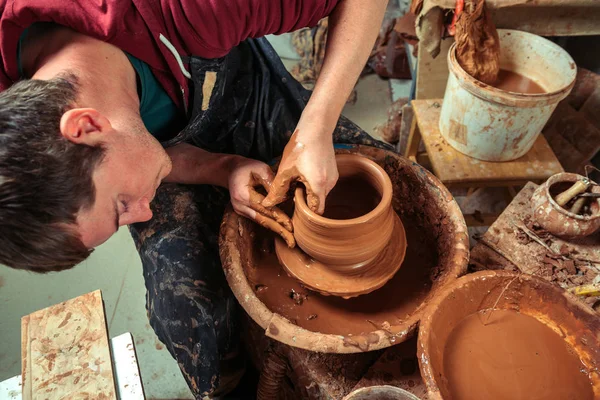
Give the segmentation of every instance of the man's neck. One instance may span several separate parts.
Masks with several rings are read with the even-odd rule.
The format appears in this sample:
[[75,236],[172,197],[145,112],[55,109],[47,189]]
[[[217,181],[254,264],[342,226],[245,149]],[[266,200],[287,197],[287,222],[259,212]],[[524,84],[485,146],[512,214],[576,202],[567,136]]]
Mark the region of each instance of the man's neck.
[[125,124],[133,118],[139,118],[139,100],[137,89],[136,73],[124,52],[112,45],[78,33],[66,28],[54,26],[46,29],[41,32],[33,32],[28,36],[23,44],[22,57],[22,64],[25,75],[35,79],[51,79],[66,71],[71,72],[77,76],[79,83],[79,94],[77,102],[77,107],[89,107],[94,108],[107,117],[115,125]]

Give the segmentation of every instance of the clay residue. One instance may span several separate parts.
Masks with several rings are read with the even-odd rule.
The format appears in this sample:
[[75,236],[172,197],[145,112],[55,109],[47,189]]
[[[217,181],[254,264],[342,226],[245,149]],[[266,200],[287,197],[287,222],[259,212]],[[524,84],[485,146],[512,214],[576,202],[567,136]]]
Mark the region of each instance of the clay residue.
[[[259,238],[262,243],[262,251],[256,252],[248,276],[257,297],[271,310],[285,317],[297,325],[315,332],[344,335],[359,335],[374,331],[385,325],[394,326],[412,314],[428,294],[432,284],[430,277],[438,261],[437,247],[430,236],[412,220],[404,219],[408,242],[406,258],[398,273],[383,287],[369,294],[346,300],[342,298],[322,295],[308,290],[285,273],[279,264],[272,247],[272,235],[263,232]],[[300,304],[295,300],[299,294],[304,299]]]
[[515,72],[507,70],[501,69],[496,80],[493,84],[496,88],[506,91],[518,93],[535,94],[539,94],[546,93],[546,90],[537,83],[531,79]]
[[565,399],[576,398],[582,400],[594,398],[592,386],[584,367],[572,348],[556,333],[532,317],[511,310],[495,310],[492,314],[481,312],[465,317],[452,331],[446,343],[444,354],[444,382],[447,378],[447,388],[452,398],[464,400],[474,399]]

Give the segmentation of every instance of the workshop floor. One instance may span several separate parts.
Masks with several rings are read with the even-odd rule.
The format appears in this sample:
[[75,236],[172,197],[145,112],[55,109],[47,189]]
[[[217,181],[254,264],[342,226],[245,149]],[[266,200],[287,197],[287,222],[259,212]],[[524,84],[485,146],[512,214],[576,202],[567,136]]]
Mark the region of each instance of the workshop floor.
[[[147,321],[145,306],[145,291],[140,260],[127,229],[123,228],[107,242],[101,246],[82,264],[71,270],[42,276],[0,267],[0,343],[0,382],[20,373],[20,318],[32,312],[100,288],[103,294],[110,337],[114,337],[125,332],[131,332],[136,342],[136,348],[146,395],[148,399],[192,399],[191,395],[176,363],[155,336]],[[385,122],[392,97],[389,82],[381,79],[373,74],[358,82],[358,103],[346,107],[343,113],[371,134],[376,125]],[[409,96],[410,83],[394,81],[394,98]],[[284,36],[273,41],[276,49],[283,55],[292,55]],[[288,67],[296,62],[288,59],[284,61]]]

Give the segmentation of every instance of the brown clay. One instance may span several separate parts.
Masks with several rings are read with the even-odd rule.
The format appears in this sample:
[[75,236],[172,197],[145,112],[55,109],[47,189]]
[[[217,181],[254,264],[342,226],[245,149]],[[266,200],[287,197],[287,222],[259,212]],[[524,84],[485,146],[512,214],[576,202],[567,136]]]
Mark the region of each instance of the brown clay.
[[448,387],[452,399],[563,399],[576,398],[580,400],[593,400],[593,393],[589,377],[580,371],[585,368],[570,346],[557,334],[534,318],[511,310],[496,310],[492,313],[484,312],[474,313],[460,321],[449,336],[444,352],[444,374],[448,380]]
[[[288,276],[267,244],[273,236],[267,234],[263,238],[265,244],[264,251],[260,252],[254,262],[258,266],[248,277],[255,288],[256,296],[271,309],[299,326],[314,332],[357,336],[366,335],[373,330],[383,326],[395,324],[415,311],[427,296],[431,288],[431,274],[437,260],[428,249],[434,246],[415,226],[409,218],[407,225],[409,244],[403,266],[386,285],[370,293],[348,299],[320,294],[304,288],[297,280]],[[285,249],[285,245],[280,241],[280,246]],[[323,285],[329,283],[324,280]]]
[[493,84],[494,87],[502,90],[516,93],[537,94],[546,93],[546,90],[534,81],[520,74],[507,70],[500,69],[497,80]]
[[491,271],[482,271],[461,278],[445,289],[443,293],[429,305],[430,312],[420,325],[418,352],[421,373],[427,385],[430,399],[548,399],[591,399],[600,397],[600,377],[597,366],[600,362],[600,339],[596,334],[600,328],[600,318],[591,310],[582,305],[578,300],[558,287],[530,275]]
[[380,166],[364,157],[345,154],[336,157],[340,178],[337,185],[328,196],[324,215],[320,216],[311,211],[304,200],[305,194],[302,188],[296,189],[293,223],[296,241],[300,249],[287,247],[280,241],[276,241],[276,250],[279,260],[286,271],[306,286],[323,294],[341,296],[346,298],[368,293],[381,287],[400,269],[406,250],[406,238],[403,225],[391,206],[392,186],[390,179]]
[[383,287],[372,293],[347,300],[332,296],[325,296],[303,289],[297,281],[287,276],[278,264],[273,249],[272,235],[246,219],[238,216],[232,209],[226,211],[221,227],[220,246],[221,258],[226,277],[235,296],[248,314],[264,331],[266,336],[287,345],[317,352],[334,353],[352,353],[381,349],[403,341],[413,335],[427,303],[436,297],[437,293],[465,272],[468,259],[468,234],[460,209],[447,189],[428,171],[395,153],[364,146],[350,146],[336,153],[358,154],[369,158],[382,166],[391,179],[393,187],[392,207],[406,224],[408,244],[406,258],[398,273]]
[[[558,237],[569,238],[573,238],[589,236],[600,229],[600,199],[590,199],[590,204],[591,215],[584,215],[576,214],[569,211],[571,207],[567,204],[565,205],[568,209],[562,207],[556,202],[555,197],[573,185],[574,182],[587,180],[586,178],[580,175],[569,173],[559,173],[551,177],[544,183],[537,188],[533,195],[531,200],[533,208],[533,216],[538,224],[547,231]],[[593,193],[600,193],[600,187],[596,185],[592,185],[589,190]]]

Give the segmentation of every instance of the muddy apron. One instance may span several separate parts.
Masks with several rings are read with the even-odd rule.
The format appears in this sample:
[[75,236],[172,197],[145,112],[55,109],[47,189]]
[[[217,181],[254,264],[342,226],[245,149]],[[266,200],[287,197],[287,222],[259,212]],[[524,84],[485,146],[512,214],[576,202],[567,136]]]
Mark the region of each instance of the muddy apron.
[[[226,190],[206,185],[162,184],[152,204],[154,216],[151,221],[130,226],[130,230],[142,261],[147,295],[147,309],[151,326],[178,363],[189,386],[196,398],[218,394],[237,382],[244,368],[244,360],[239,350],[238,307],[225,279],[219,258],[218,239],[219,226],[229,198]],[[305,89],[288,73],[270,44],[264,39],[251,39],[242,43],[223,58],[209,60],[195,57],[188,59],[193,83],[193,98],[188,125],[174,138],[162,144],[167,147],[186,142],[213,152],[236,154],[268,162],[281,154],[298,121],[311,92]],[[387,149],[393,148],[372,138],[350,121],[341,117],[334,133],[334,143],[364,144]]]

